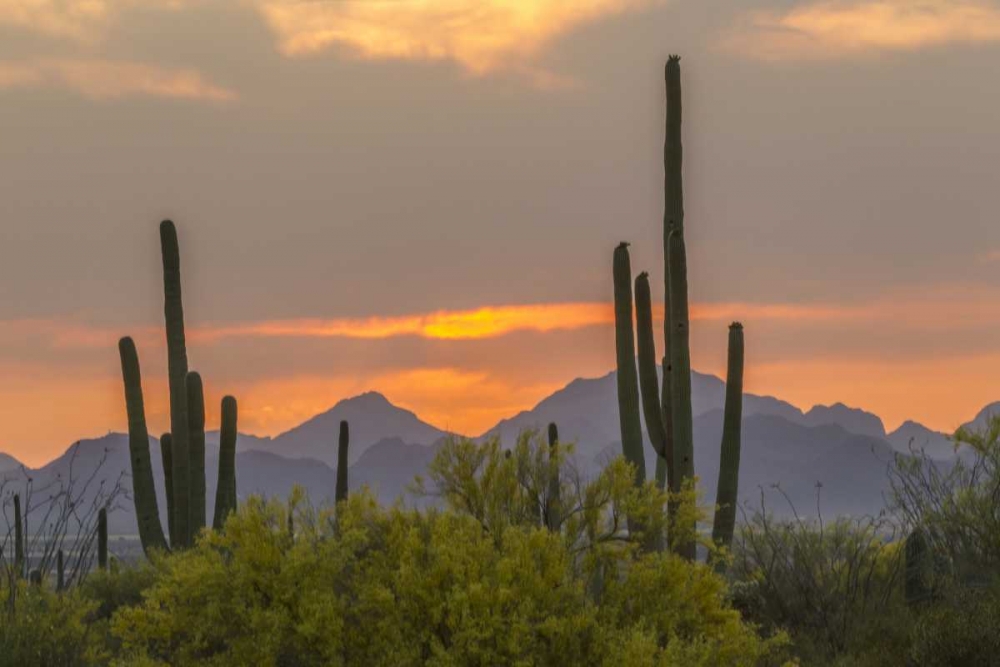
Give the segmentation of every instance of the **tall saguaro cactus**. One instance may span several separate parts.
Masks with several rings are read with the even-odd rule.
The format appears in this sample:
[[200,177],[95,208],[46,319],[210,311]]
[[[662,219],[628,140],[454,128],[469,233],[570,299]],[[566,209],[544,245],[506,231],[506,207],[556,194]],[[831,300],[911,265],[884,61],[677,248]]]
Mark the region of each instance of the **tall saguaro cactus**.
[[56,569],[57,576],[56,583],[56,591],[61,592],[65,589],[65,577],[64,554],[63,550],[59,549],[57,552]]
[[189,511],[189,528],[192,534],[188,537],[189,543],[193,543],[194,537],[206,526],[206,497],[205,454],[205,405],[203,383],[200,374],[192,371],[187,374],[186,382],[187,392],[187,412],[189,431],[189,480],[190,488]]
[[238,408],[236,399],[231,396],[227,396],[222,399],[221,410],[221,420],[219,466],[213,525],[213,529],[221,531],[228,515],[235,511],[237,503],[235,464],[235,455],[237,439],[237,430]]
[[[744,362],[744,337],[742,324],[735,322],[729,328],[727,377],[722,440],[715,515],[713,529],[713,541],[717,546],[728,549],[731,545],[734,531],[736,510],[740,461]],[[718,571],[723,571],[725,561],[721,560],[715,565]]]
[[347,421],[341,421],[340,425],[338,449],[338,460],[336,478],[335,500],[338,504],[346,500],[348,496],[348,458],[349,436],[349,426]]
[[15,539],[14,563],[17,577],[23,579],[25,566],[25,539],[21,504],[19,495],[15,493],[13,500]]
[[174,501],[173,518],[178,547],[191,545],[192,532],[190,523],[191,511],[189,504],[190,492],[190,455],[186,381],[188,370],[181,287],[179,247],[176,229],[172,221],[164,220],[160,226],[164,289],[164,307],[166,330],[170,400],[170,418],[172,439],[173,491]]
[[652,313],[649,281],[647,272],[641,272],[635,281],[635,301],[638,354],[638,369],[643,411],[647,433],[653,448],[657,454],[656,483],[660,489],[664,489],[668,472],[673,466],[672,458],[673,454],[672,447],[668,447],[666,430],[664,422],[656,369],[655,342],[652,323]]
[[635,360],[635,342],[632,319],[632,289],[631,270],[628,244],[623,242],[615,249],[613,258],[614,301],[617,362],[617,383],[620,423],[623,453],[627,461],[634,466],[636,484],[642,484],[646,478],[640,415],[638,381]]
[[144,402],[138,356],[134,341],[128,337],[120,339],[119,348],[124,383],[129,429],[129,448],[132,471],[133,496],[140,539],[143,549],[148,554],[151,549],[165,550],[167,546],[160,521],[149,447],[149,438],[144,409]]

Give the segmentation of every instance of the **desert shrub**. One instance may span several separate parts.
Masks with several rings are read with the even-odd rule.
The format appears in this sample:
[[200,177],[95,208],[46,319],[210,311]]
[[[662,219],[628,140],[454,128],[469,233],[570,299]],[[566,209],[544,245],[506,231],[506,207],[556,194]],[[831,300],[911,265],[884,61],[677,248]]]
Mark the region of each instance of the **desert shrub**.
[[649,532],[632,537],[624,530],[625,516],[642,519],[646,531],[660,530],[665,498],[655,487],[633,488],[631,469],[619,460],[590,482],[568,482],[561,531],[544,528],[531,499],[531,470],[542,460],[535,443],[525,441],[509,459],[494,446],[457,441],[443,449],[431,475],[452,480],[451,510],[381,509],[368,493],[357,493],[336,508],[314,509],[297,496],[292,498],[293,534],[289,531],[289,506],[253,499],[229,520],[225,533],[207,535],[194,549],[156,561],[157,579],[138,606],[120,608],[112,622],[127,664],[212,665],[577,665],[628,664],[685,665],[755,665],[778,659],[784,637],[763,640],[726,602],[725,583],[707,567],[643,548]]
[[900,590],[903,564],[901,545],[892,541],[894,532],[891,524],[883,517],[839,518],[825,522],[820,514],[814,519],[806,519],[797,514],[791,503],[792,519],[775,519],[763,504],[758,511],[748,513],[735,541],[731,575],[733,582],[730,592],[734,604],[746,617],[767,630],[786,629],[791,634],[796,652],[807,664],[832,662],[839,656],[852,655],[856,665],[862,652],[881,653],[885,645],[891,646],[888,652],[895,651],[894,639],[906,634],[906,626],[899,627],[899,614],[907,614]]
[[97,605],[76,592],[59,595],[44,588],[21,583],[14,592],[7,590],[0,600],[3,604],[0,614],[0,667],[82,667],[105,664],[108,657],[103,644],[104,637],[92,629],[91,617]]

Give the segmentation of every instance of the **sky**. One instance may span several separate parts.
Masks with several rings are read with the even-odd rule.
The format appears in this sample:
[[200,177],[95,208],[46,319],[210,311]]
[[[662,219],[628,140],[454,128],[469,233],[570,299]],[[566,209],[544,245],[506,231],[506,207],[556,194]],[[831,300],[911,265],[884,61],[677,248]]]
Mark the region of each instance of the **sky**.
[[949,431],[1000,396],[1000,129],[1000,2],[985,0],[751,0],[739,3],[645,0],[0,0],[0,448],[33,465],[49,460],[77,439],[127,427],[116,340],[131,334],[139,345],[151,431],[166,428],[167,408],[158,222],[171,217],[179,228],[190,362],[204,376],[212,424],[224,393],[240,398],[241,431],[275,435],[359,392],[374,389],[438,426],[476,435],[578,377],[600,376],[614,368],[611,257],[619,240],[631,242],[633,269],[650,271],[655,300],[662,300],[662,220],[663,63],[669,53],[683,55],[685,192],[694,367],[722,375],[729,320],[746,323],[747,390],[779,396],[803,408],[840,401],[878,413],[891,429],[907,418]]

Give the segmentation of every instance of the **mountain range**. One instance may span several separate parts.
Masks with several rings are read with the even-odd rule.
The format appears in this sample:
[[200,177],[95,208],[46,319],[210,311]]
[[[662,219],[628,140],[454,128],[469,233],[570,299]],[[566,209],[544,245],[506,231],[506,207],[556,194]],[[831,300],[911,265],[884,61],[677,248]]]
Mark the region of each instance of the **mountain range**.
[[[873,513],[883,508],[887,482],[885,467],[895,453],[923,449],[930,458],[946,461],[955,455],[949,437],[909,420],[888,434],[879,416],[840,403],[803,410],[774,397],[745,394],[740,482],[741,500],[759,504],[763,493],[771,510],[788,510],[775,485],[799,508],[815,509],[820,486],[823,515]],[[237,464],[239,495],[286,496],[294,484],[302,485],[315,503],[331,499],[335,485],[336,441],[340,420],[347,420],[351,426],[350,487],[370,486],[384,503],[406,495],[408,502],[421,502],[406,493],[411,481],[425,470],[440,443],[451,434],[428,423],[373,391],[341,401],[329,410],[274,438],[239,434]],[[562,440],[574,443],[577,467],[590,475],[621,450],[615,372],[599,378],[575,380],[531,408],[496,424],[476,439],[496,437],[508,448],[525,429],[543,430],[550,422],[557,422]],[[10,493],[30,478],[37,489],[48,481],[88,475],[104,460],[94,482],[108,488],[129,471],[128,440],[125,434],[110,433],[104,437],[76,442],[64,455],[36,470],[25,468],[9,455],[0,454],[0,480],[7,479],[5,493]],[[725,385],[719,378],[695,372],[692,376],[696,469],[706,501],[714,499],[722,425]],[[206,474],[209,484],[209,517],[213,504],[218,452],[218,432],[207,434]],[[125,500],[110,515],[111,530],[119,534],[135,534],[131,503]],[[161,511],[165,511],[158,439],[149,439]],[[1000,414],[1000,402],[986,407],[967,425],[979,429],[993,413]],[[655,463],[652,447],[645,447],[650,474]],[[132,482],[123,478],[128,491]]]

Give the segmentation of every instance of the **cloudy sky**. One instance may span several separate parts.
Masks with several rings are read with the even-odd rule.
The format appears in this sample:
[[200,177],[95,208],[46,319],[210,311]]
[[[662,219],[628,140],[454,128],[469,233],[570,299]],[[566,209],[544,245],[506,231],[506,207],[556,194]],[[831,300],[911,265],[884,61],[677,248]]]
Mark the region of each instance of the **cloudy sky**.
[[153,430],[166,427],[165,357],[157,224],[167,216],[179,224],[191,364],[203,372],[211,403],[227,392],[240,397],[243,430],[273,435],[362,390],[375,389],[440,426],[476,434],[579,376],[597,376],[614,367],[610,255],[619,240],[633,242],[633,266],[662,286],[662,65],[668,53],[681,53],[685,91],[685,184],[696,368],[721,373],[728,321],[747,324],[748,387],[804,406],[841,400],[879,413],[892,428],[908,417],[948,430],[1000,395],[1000,85],[1000,2],[981,0],[794,1],[590,0],[0,0],[0,447],[31,463],[43,462],[76,439],[126,427],[115,341],[131,333],[139,345]]

